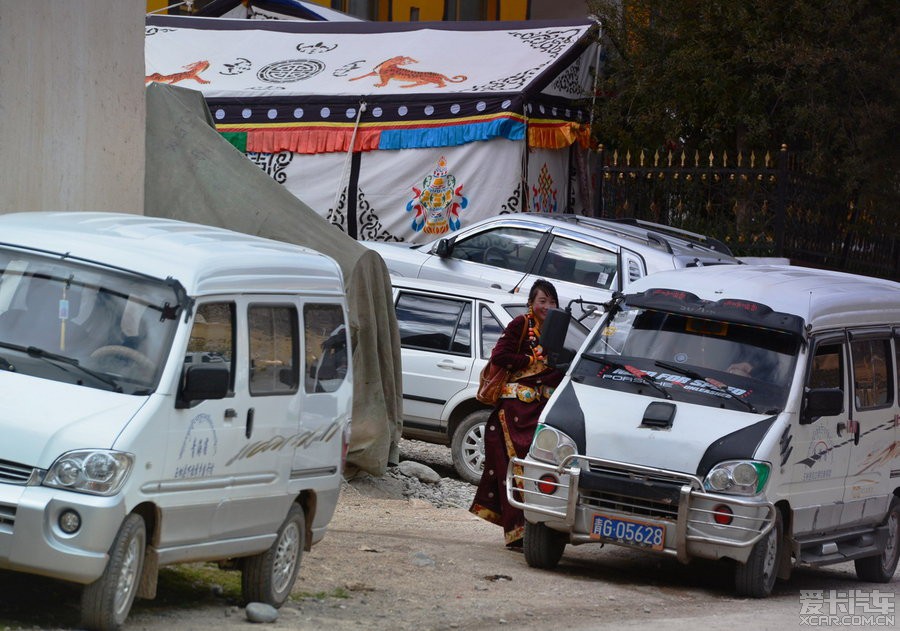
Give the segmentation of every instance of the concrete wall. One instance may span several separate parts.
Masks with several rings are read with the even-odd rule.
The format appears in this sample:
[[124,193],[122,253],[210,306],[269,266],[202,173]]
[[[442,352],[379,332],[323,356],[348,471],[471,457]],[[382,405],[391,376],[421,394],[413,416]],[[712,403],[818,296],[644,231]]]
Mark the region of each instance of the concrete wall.
[[0,212],[35,210],[95,210],[143,213],[145,100],[144,95],[144,32],[145,0],[0,0]]

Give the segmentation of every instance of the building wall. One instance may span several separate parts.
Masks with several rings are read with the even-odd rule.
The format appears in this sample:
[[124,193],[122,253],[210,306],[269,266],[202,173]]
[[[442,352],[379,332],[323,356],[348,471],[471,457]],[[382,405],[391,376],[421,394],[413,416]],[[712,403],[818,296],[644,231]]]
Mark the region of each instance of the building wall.
[[143,213],[144,184],[144,19],[147,3],[143,0],[0,0],[0,138],[0,213],[27,210],[95,210]]
[[530,12],[529,19],[574,19],[585,18],[589,13],[589,11],[586,0],[530,0]]

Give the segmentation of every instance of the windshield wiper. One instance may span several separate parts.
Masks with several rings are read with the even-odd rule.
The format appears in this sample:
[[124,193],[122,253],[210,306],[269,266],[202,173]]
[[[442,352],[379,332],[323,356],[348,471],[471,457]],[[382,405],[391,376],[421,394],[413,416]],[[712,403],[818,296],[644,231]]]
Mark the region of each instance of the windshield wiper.
[[77,368],[84,373],[98,381],[107,385],[116,392],[123,392],[121,386],[114,380],[108,376],[81,365],[79,360],[66,356],[53,353],[37,347],[31,346],[26,347],[2,342],[0,342],[0,346],[23,352],[30,356],[46,360],[52,362],[57,362],[72,366]]
[[654,362],[656,366],[679,373],[692,379],[702,381],[710,386],[716,392],[722,394],[744,406],[747,410],[753,413],[759,413],[754,405],[749,401],[740,398],[727,390],[727,385],[707,377],[691,369],[667,362],[659,360]]
[[592,353],[584,353],[584,357],[601,363],[613,368],[623,370],[640,379],[645,383],[662,394],[667,399],[672,399],[672,396],[667,389],[657,384],[652,376],[641,370],[629,365],[622,364],[613,360],[609,359],[604,355]]

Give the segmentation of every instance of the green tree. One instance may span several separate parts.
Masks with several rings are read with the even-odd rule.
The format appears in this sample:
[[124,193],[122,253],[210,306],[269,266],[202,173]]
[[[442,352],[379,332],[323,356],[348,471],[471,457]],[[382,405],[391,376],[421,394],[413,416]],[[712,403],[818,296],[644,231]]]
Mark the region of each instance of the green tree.
[[609,146],[655,149],[667,146],[688,149],[720,148],[744,151],[775,148],[784,143],[802,155],[806,170],[837,185],[835,192],[860,206],[876,207],[900,217],[897,139],[900,135],[900,36],[898,30],[900,3],[895,0],[668,0],[588,0],[609,43],[595,118],[595,139]]

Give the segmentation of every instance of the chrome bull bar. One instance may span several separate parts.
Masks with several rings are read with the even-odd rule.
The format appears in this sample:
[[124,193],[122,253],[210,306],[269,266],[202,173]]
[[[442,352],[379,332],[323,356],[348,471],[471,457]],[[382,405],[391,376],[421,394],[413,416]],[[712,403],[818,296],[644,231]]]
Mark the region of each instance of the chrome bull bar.
[[[772,503],[707,492],[703,488],[703,482],[699,477],[679,472],[610,460],[574,455],[568,457],[559,465],[515,458],[510,461],[507,472],[506,495],[510,504],[519,509],[553,518],[571,528],[575,527],[580,498],[579,483],[582,470],[579,464],[584,463],[601,468],[642,477],[656,477],[680,484],[677,517],[674,521],[676,549],[664,549],[666,554],[673,554],[682,562],[689,561],[688,543],[708,544],[746,550],[749,555],[749,549],[770,532],[774,525],[777,510]],[[735,514],[731,517],[738,523],[725,526],[729,532],[746,534],[750,538],[741,540],[698,532],[698,527],[709,526],[709,522],[701,519],[716,512],[696,505],[698,500],[754,509],[766,508],[765,516],[748,516]],[[553,506],[541,505],[554,498],[538,490],[538,483],[552,484],[566,491],[566,499]],[[597,541],[587,534],[569,533],[573,542],[583,543]],[[568,479],[568,484],[547,482],[539,478],[546,473],[553,473],[560,479]],[[764,522],[762,528],[741,525],[742,521]],[[526,466],[537,471],[535,477],[526,476],[523,471]],[[539,497],[542,502],[534,502]]]

